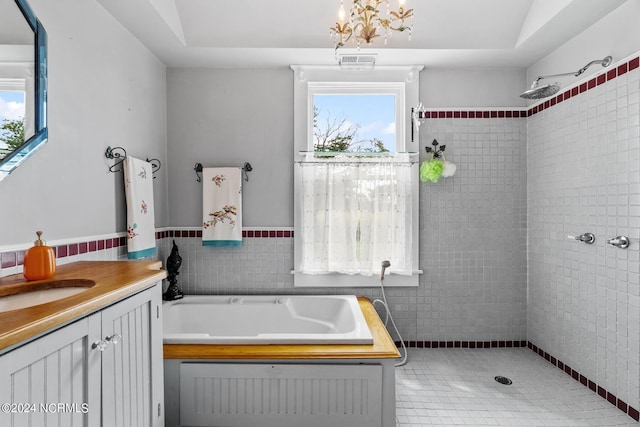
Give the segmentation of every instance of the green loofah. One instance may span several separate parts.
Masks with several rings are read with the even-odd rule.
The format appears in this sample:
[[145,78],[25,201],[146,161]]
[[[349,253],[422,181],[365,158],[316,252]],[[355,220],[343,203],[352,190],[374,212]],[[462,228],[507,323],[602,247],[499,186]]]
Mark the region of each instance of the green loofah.
[[444,168],[444,164],[443,161],[433,159],[431,160],[422,162],[420,169],[420,180],[424,182],[430,181],[433,182],[437,182],[441,176]]

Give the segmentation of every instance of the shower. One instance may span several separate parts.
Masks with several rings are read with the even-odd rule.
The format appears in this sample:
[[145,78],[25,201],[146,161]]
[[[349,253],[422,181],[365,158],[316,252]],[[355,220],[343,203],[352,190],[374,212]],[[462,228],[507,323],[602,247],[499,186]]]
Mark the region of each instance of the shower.
[[612,61],[612,56],[607,56],[601,60],[594,60],[575,72],[564,73],[537,77],[532,84],[531,88],[522,93],[520,97],[527,99],[540,99],[548,97],[558,92],[560,88],[560,84],[556,82],[541,86],[537,86],[539,81],[546,78],[566,76],[578,76],[582,74],[591,66],[595,64],[599,64],[603,67],[608,67]]

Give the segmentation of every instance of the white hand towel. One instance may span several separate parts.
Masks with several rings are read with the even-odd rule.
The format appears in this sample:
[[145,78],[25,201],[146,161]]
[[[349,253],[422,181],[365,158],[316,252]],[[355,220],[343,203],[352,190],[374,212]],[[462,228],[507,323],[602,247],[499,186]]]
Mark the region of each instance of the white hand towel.
[[128,259],[139,259],[153,255],[156,251],[153,187],[152,165],[148,162],[128,156],[124,160],[124,170],[125,190],[127,209]]
[[203,246],[240,246],[242,242],[242,170],[238,168],[203,168],[203,227],[202,242]]

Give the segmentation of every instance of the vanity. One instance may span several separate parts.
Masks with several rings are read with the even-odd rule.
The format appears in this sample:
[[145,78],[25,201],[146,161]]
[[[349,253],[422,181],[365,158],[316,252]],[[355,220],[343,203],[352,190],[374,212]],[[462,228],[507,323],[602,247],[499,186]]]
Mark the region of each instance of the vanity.
[[[20,275],[0,278],[0,396],[0,426],[28,426],[164,426],[161,299],[162,281],[166,276],[160,261],[75,262],[59,266],[53,280],[28,282]],[[41,303],[40,297],[51,301]]]

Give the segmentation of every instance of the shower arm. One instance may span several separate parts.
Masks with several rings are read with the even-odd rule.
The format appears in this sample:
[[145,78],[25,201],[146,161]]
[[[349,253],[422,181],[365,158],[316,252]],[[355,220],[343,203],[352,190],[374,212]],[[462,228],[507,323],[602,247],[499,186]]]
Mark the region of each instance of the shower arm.
[[576,72],[572,72],[556,74],[543,76],[540,76],[535,79],[532,84],[531,89],[535,88],[540,80],[548,78],[558,77],[571,76],[577,77],[584,73],[588,68],[595,64],[599,64],[606,68],[610,64],[612,60],[612,56],[608,56],[601,60],[596,60],[592,61],[577,71]]

